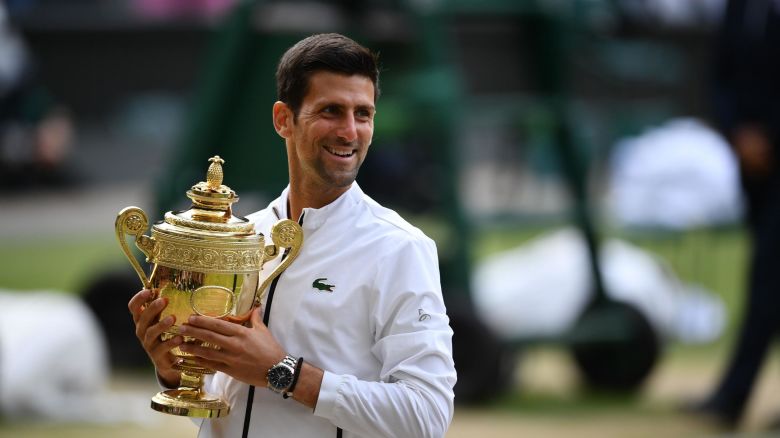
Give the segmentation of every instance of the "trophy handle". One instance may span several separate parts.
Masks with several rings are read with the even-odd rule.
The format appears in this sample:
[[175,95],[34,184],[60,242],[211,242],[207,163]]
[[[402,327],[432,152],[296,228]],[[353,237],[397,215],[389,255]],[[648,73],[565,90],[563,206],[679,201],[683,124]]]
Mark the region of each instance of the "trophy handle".
[[130,234],[135,236],[136,245],[147,257],[147,262],[154,246],[154,239],[142,234],[149,224],[147,216],[143,210],[137,207],[127,207],[120,211],[115,222],[115,230],[118,241],[123,251],[138,275],[145,289],[151,288],[151,282],[137,260],[132,254],[126,241],[125,234]]
[[271,233],[272,245],[267,245],[264,249],[264,262],[277,256],[279,248],[289,249],[289,251],[272,273],[268,276],[258,288],[255,295],[255,306],[259,306],[271,282],[277,277],[295,260],[299,253],[303,244],[303,232],[302,228],[296,221],[285,219],[276,223],[272,228]]

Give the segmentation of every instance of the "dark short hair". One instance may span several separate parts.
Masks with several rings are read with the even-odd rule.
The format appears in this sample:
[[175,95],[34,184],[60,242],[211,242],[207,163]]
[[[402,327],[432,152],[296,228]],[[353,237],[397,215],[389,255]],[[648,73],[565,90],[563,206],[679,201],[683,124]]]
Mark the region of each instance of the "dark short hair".
[[300,41],[285,52],[280,61],[276,71],[277,91],[277,98],[291,108],[295,117],[297,117],[304,98],[309,90],[309,78],[318,71],[326,71],[348,75],[359,75],[367,77],[372,81],[374,88],[374,102],[379,96],[379,73],[377,56],[368,49],[349,38],[336,33],[312,35]]

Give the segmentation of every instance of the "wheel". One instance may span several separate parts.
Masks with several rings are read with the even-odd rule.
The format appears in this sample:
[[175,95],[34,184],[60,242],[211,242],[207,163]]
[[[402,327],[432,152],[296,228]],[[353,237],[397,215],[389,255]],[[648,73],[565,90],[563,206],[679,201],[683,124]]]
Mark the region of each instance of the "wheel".
[[130,267],[100,273],[88,283],[81,293],[83,300],[94,313],[104,332],[108,343],[111,366],[119,368],[135,368],[148,367],[150,363],[147,356],[135,334],[135,326],[127,306],[130,298],[142,288],[138,277]]
[[450,324],[453,331],[453,357],[458,376],[458,380],[454,389],[456,403],[469,404],[478,404],[489,400],[512,388],[516,361],[516,352],[503,342],[483,323],[479,320],[470,306],[453,306],[448,303],[448,313],[450,317]]
[[571,352],[587,386],[592,389],[626,393],[636,391],[653,369],[660,355],[660,341],[653,327],[644,315],[633,306],[619,302],[609,301],[591,308],[583,313],[574,330],[582,335],[571,347]]

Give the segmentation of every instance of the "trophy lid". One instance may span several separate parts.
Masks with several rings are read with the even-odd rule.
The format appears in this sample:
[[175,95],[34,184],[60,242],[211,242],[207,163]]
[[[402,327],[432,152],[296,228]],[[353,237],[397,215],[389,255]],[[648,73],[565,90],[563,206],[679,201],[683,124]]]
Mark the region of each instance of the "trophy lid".
[[206,181],[202,181],[194,185],[185,193],[193,202],[190,209],[186,210],[166,213],[163,222],[156,225],[155,228],[178,234],[203,234],[226,233],[230,236],[254,235],[254,224],[243,218],[233,216],[231,205],[239,199],[235,192],[227,186],[222,184],[224,173],[221,165],[226,162],[217,155],[209,159],[210,164],[207,172]]

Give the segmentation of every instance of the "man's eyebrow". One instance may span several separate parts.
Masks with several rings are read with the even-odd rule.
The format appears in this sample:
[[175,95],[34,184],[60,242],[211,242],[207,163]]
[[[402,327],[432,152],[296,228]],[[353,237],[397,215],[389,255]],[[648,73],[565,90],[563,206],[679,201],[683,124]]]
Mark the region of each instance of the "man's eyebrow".
[[[330,100],[323,100],[323,101],[315,103],[315,107],[318,108],[337,107],[335,108],[343,109],[347,107],[348,105],[341,102],[334,101]],[[355,110],[367,110],[371,112],[375,112],[376,110],[375,105],[371,104],[359,104],[355,106]]]

